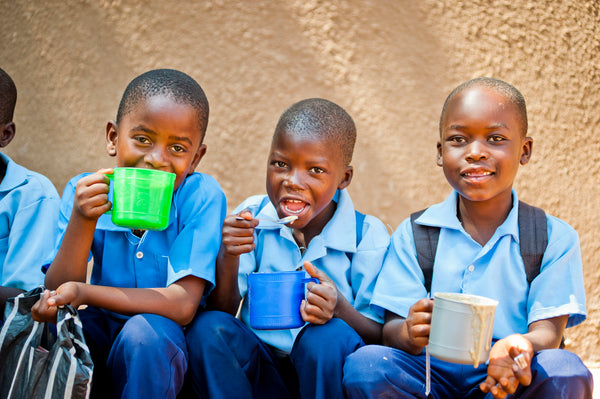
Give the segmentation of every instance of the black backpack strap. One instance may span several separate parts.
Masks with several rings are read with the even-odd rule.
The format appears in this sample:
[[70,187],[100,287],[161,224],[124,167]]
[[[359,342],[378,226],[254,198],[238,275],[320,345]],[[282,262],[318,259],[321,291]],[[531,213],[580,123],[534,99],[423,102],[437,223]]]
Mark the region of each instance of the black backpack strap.
[[[357,248],[359,244],[362,240],[363,228],[364,221],[365,219],[365,215],[355,210],[356,226],[356,246]],[[351,263],[353,258],[353,253],[349,252],[348,251],[347,255],[350,261]]]
[[439,227],[428,226],[416,224],[415,220],[426,210],[424,209],[410,215],[418,263],[424,275],[425,282],[423,283],[428,293],[431,291],[432,278],[433,274],[433,268],[440,230]]
[[519,200],[518,218],[519,234],[520,250],[524,265],[528,283],[529,285],[540,272],[543,257],[548,242],[546,214],[542,209],[529,205]]

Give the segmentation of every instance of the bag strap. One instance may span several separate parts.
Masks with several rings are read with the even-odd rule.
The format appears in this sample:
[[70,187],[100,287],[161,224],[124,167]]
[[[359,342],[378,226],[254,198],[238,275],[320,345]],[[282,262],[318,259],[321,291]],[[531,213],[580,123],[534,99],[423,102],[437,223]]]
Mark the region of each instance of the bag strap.
[[434,261],[437,248],[440,230],[439,227],[416,224],[415,221],[426,209],[424,209],[411,214],[410,218],[413,231],[414,241],[416,249],[417,259],[424,276],[424,285],[428,293],[431,291],[431,287]]
[[[542,263],[542,259],[548,243],[546,213],[541,209],[527,204],[519,200],[518,217],[520,251],[523,261],[528,283],[529,284],[539,275]],[[423,209],[410,215],[418,263],[424,275],[425,281],[425,287],[428,293],[431,291],[431,284],[433,272],[433,266],[439,237],[440,227],[428,226],[416,224],[415,220],[427,209]]]
[[541,209],[527,204],[519,200],[518,218],[520,250],[524,265],[528,283],[529,285],[540,272],[543,256],[547,246],[548,241],[547,230],[547,221],[545,212]]

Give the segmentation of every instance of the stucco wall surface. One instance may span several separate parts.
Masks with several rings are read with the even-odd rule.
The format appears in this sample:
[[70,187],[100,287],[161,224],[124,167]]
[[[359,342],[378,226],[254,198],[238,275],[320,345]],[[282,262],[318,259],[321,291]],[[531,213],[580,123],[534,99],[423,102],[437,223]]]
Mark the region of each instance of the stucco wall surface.
[[61,191],[68,179],[77,173],[113,166],[113,160],[106,155],[104,137],[106,121],[115,117],[119,99],[127,83],[138,74],[157,67],[179,68],[197,79],[206,91],[212,109],[207,135],[208,153],[197,169],[217,177],[227,194],[230,209],[251,194],[263,193],[266,158],[271,135],[281,111],[296,101],[310,97],[325,97],[343,106],[356,119],[359,135],[354,158],[355,177],[349,190],[359,210],[378,216],[393,229],[411,212],[444,199],[450,190],[435,162],[438,116],[448,91],[464,80],[484,75],[505,79],[520,89],[528,102],[530,133],[534,140],[533,160],[522,168],[515,184],[521,198],[572,224],[580,234],[587,293],[588,321],[567,331],[568,347],[590,363],[600,362],[599,216],[600,128],[600,6],[598,1],[503,0],[487,1],[425,0],[273,1],[269,0],[235,1],[58,0],[36,1],[14,0],[0,3],[0,66],[13,77],[20,92],[16,112],[17,136],[5,151],[18,162],[47,175]]

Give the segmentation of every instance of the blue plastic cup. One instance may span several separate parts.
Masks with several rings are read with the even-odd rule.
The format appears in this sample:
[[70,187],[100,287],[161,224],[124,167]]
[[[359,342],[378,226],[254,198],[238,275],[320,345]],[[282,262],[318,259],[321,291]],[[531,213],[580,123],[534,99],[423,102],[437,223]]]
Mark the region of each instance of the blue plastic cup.
[[265,330],[288,329],[304,326],[304,322],[300,313],[301,302],[305,297],[305,284],[311,282],[320,283],[316,278],[305,278],[305,271],[290,271],[286,272],[260,273],[251,273],[248,277],[248,293],[250,324],[251,328]]

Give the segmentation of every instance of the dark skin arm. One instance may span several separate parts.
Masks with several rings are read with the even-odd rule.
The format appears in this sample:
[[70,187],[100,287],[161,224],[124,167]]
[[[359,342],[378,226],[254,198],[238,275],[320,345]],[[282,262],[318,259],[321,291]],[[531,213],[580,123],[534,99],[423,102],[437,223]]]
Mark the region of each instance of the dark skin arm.
[[366,344],[372,344],[381,343],[381,337],[382,325],[364,316],[357,311],[338,290],[335,284],[325,273],[313,266],[310,262],[306,261],[304,265],[305,270],[313,277],[317,278],[320,282],[320,285],[313,282],[308,283],[307,288],[306,300],[303,300],[300,311],[304,321],[316,324],[324,324],[332,318],[336,317],[344,321],[358,333]]
[[[567,315],[541,320],[531,323],[526,334],[514,334],[497,341],[491,349],[488,370],[488,375],[485,381],[479,387],[484,392],[490,392],[495,399],[502,399],[516,391],[519,383],[526,386],[531,383],[531,371],[530,366],[534,353],[544,349],[555,349],[559,347],[568,319]],[[527,365],[524,369],[518,368],[513,359],[521,353],[524,354]]]
[[406,352],[415,355],[420,354],[428,342],[430,329],[431,315],[433,308],[433,299],[422,299],[410,307],[408,316],[406,319],[386,310],[385,321],[383,329],[383,344]]
[[61,284],[68,281],[86,282],[88,258],[93,239],[95,229],[98,218],[112,207],[108,200],[109,182],[106,174],[112,173],[112,169],[102,169],[95,173],[84,177],[77,183],[72,213],[60,247],[56,256],[46,273],[45,286],[50,289],[56,289]]
[[85,304],[109,310],[118,313],[128,315],[144,313],[152,313],[166,317],[182,325],[188,324],[193,318],[202,297],[206,283],[203,279],[192,276],[187,276],[165,288],[124,288],[100,286],[85,284],[86,279],[88,258],[98,218],[112,207],[108,199],[108,182],[107,173],[111,173],[113,169],[102,169],[95,173],[84,177],[77,183],[72,214],[57,255],[48,269],[45,280],[46,287],[57,291],[46,293],[31,311],[34,317],[41,321],[53,321],[56,317],[56,306],[70,304],[76,307]]
[[250,252],[255,248],[254,237],[254,229],[258,224],[258,220],[254,219],[252,215],[249,211],[245,210],[238,215],[228,215],[224,221],[222,233],[222,243],[217,259],[215,280],[216,284],[208,299],[208,306],[213,309],[220,310],[235,315],[237,312],[241,299],[238,283],[239,257],[241,254]]
[[32,314],[35,320],[56,322],[56,314],[57,306],[70,304],[76,308],[81,305],[88,305],[127,315],[150,313],[160,315],[168,318],[183,326],[188,324],[192,321],[206,285],[205,281],[193,276],[187,276],[165,288],[124,288],[92,285],[78,282],[68,282],[63,284],[55,291],[46,291],[32,309]]

